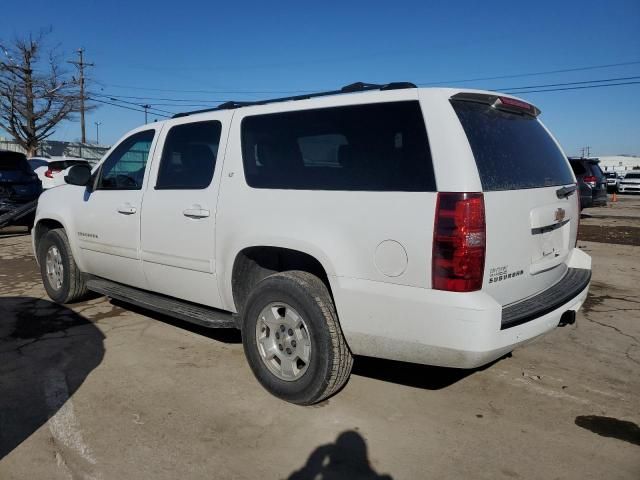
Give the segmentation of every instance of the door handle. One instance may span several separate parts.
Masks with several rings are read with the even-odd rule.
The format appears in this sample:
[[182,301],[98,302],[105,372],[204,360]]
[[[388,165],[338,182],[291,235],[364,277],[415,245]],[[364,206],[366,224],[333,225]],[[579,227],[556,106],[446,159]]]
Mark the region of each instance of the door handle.
[[129,203],[125,203],[125,204],[119,206],[117,210],[119,213],[127,215],[135,214],[137,210],[137,209],[130,204]]
[[210,211],[207,209],[203,209],[200,205],[196,204],[191,206],[191,208],[186,209],[183,211],[183,215],[189,218],[205,218],[210,216]]

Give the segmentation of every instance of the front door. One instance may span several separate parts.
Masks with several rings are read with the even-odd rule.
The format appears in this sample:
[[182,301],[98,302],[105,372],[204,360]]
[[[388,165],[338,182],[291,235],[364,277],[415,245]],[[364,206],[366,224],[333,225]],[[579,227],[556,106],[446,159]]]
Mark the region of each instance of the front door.
[[147,161],[156,135],[156,128],[149,127],[126,138],[111,152],[98,169],[92,191],[85,192],[84,201],[77,205],[75,214],[78,242],[85,264],[86,272],[92,274],[139,288],[147,288],[140,258],[140,213]]
[[145,194],[142,214],[141,239],[143,267],[149,287],[153,291],[190,301],[215,307],[221,306],[215,271],[215,215],[221,167],[225,143],[232,113],[228,112],[218,112],[213,119],[195,122],[187,117],[164,131],[161,137],[162,149],[157,148],[150,176],[151,180]]

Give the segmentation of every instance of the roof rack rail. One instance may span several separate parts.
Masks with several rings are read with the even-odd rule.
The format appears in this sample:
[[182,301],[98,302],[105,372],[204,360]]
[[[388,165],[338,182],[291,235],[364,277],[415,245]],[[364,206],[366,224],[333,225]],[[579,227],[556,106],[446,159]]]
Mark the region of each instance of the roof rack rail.
[[336,90],[285,97],[246,102],[239,101],[229,101],[222,103],[216,107],[194,111],[178,113],[172,116],[172,118],[177,118],[195,114],[221,110],[234,109],[248,106],[261,105],[280,102],[303,100],[318,97],[341,94],[361,92],[371,90],[381,90],[381,91],[402,89],[417,88],[415,84],[408,82],[393,82],[385,84],[375,84],[360,82],[355,82]]

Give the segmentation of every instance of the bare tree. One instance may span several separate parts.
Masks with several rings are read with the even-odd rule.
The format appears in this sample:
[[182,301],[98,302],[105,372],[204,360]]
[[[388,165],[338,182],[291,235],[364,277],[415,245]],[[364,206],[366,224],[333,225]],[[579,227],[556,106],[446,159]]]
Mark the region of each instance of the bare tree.
[[35,39],[16,39],[9,45],[0,43],[0,127],[8,132],[31,156],[35,154],[40,143],[55,132],[54,128],[62,120],[71,118],[73,112],[78,111],[80,99],[74,81],[61,68],[53,50],[43,51],[45,34],[41,34]]

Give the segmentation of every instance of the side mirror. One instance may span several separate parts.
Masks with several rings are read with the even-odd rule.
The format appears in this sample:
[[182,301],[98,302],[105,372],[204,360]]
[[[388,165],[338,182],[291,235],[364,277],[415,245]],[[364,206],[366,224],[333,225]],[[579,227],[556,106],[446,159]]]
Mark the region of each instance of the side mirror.
[[82,186],[86,186],[89,184],[91,177],[91,168],[87,165],[75,165],[70,168],[67,175],[64,178],[65,182],[72,185]]

